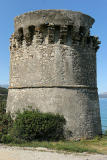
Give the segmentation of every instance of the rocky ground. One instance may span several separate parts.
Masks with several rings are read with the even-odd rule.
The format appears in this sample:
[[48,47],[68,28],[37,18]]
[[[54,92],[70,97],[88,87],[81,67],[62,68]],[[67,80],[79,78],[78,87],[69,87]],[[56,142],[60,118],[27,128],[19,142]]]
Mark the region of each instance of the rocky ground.
[[107,160],[107,155],[94,154],[80,153],[82,154],[78,153],[79,154],[75,153],[72,153],[58,152],[50,150],[43,148],[38,148],[34,149],[36,148],[22,147],[24,148],[18,147],[11,147],[3,145],[0,145],[0,160],[51,160],[49,159],[54,160]]

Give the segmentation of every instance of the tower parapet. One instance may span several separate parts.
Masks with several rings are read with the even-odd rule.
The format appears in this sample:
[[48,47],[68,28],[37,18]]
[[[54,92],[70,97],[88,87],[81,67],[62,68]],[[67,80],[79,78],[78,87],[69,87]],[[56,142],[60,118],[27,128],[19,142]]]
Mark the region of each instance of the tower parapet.
[[[91,36],[90,35],[90,27],[91,29],[93,22],[94,24],[94,19],[87,15],[85,15],[79,12],[68,11],[62,10],[40,10],[38,11],[26,13],[20,16],[17,16],[15,19],[15,29],[14,38],[17,39],[18,42],[22,44],[23,40],[25,40],[27,45],[30,45],[32,42],[34,34],[35,35],[37,40],[37,44],[52,44],[56,43],[68,45],[78,44],[83,46],[83,45],[94,48],[95,48],[97,51],[99,42],[97,37]],[[57,38],[56,36],[57,34]]]
[[96,78],[96,52],[99,47],[100,41],[99,43],[98,37],[90,36],[90,29],[94,23],[94,19],[87,15],[77,12],[70,11],[64,10],[41,10],[37,11],[26,13],[15,18],[15,31],[10,40],[11,41],[10,50],[11,54],[10,75],[10,84],[8,97],[7,110],[13,113],[19,109],[23,109],[27,106],[31,106],[38,109],[43,112],[51,112],[63,114],[67,122],[65,129],[66,135],[69,137],[84,137],[88,138],[96,135],[101,134],[101,127],[99,107],[98,98]]

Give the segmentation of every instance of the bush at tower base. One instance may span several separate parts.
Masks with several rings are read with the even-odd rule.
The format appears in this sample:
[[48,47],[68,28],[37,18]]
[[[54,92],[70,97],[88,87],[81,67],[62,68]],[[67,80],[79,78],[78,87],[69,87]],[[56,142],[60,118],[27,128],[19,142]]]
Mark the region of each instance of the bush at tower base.
[[23,112],[18,112],[11,131],[12,136],[16,139],[20,139],[25,141],[42,140],[59,140],[64,138],[64,133],[63,129],[64,127],[65,121],[64,117],[58,114],[46,113],[42,113],[36,110],[30,111],[26,110]]

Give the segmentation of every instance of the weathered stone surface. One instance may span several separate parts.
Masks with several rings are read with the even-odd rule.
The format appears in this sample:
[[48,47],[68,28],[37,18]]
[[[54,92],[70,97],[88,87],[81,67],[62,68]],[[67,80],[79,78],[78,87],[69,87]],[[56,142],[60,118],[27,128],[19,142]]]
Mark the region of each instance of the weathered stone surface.
[[72,137],[79,138],[83,137],[90,138],[96,135],[101,134],[101,127],[99,107],[97,88],[96,79],[96,52],[99,47],[99,42],[98,38],[90,35],[90,28],[94,22],[94,19],[90,17],[79,12],[68,11],[64,10],[42,10],[23,14],[15,18],[15,31],[10,40],[11,41],[10,50],[11,53],[10,58],[10,85],[9,89],[7,107],[7,111],[13,113],[20,109],[20,110],[28,106],[32,106],[33,108],[37,108],[41,111],[46,112],[50,112],[59,113],[63,114],[66,119],[67,123],[65,127],[65,131],[68,138]]

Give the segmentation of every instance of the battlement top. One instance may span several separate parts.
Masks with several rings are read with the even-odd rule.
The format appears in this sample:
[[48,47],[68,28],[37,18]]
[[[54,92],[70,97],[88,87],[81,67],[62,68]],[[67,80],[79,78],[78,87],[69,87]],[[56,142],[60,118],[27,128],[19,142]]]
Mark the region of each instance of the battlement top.
[[93,23],[94,23],[94,19],[91,17],[80,12],[77,12],[69,10],[36,10],[38,11],[34,11],[22,14],[22,15],[15,17],[14,23],[15,25],[15,31],[17,32],[18,29],[22,27],[23,28],[27,28],[27,27],[32,25],[37,26],[44,25],[42,24],[53,25],[63,25],[61,26],[68,25],[72,25],[78,28],[81,26],[86,28],[87,29],[91,28]]

